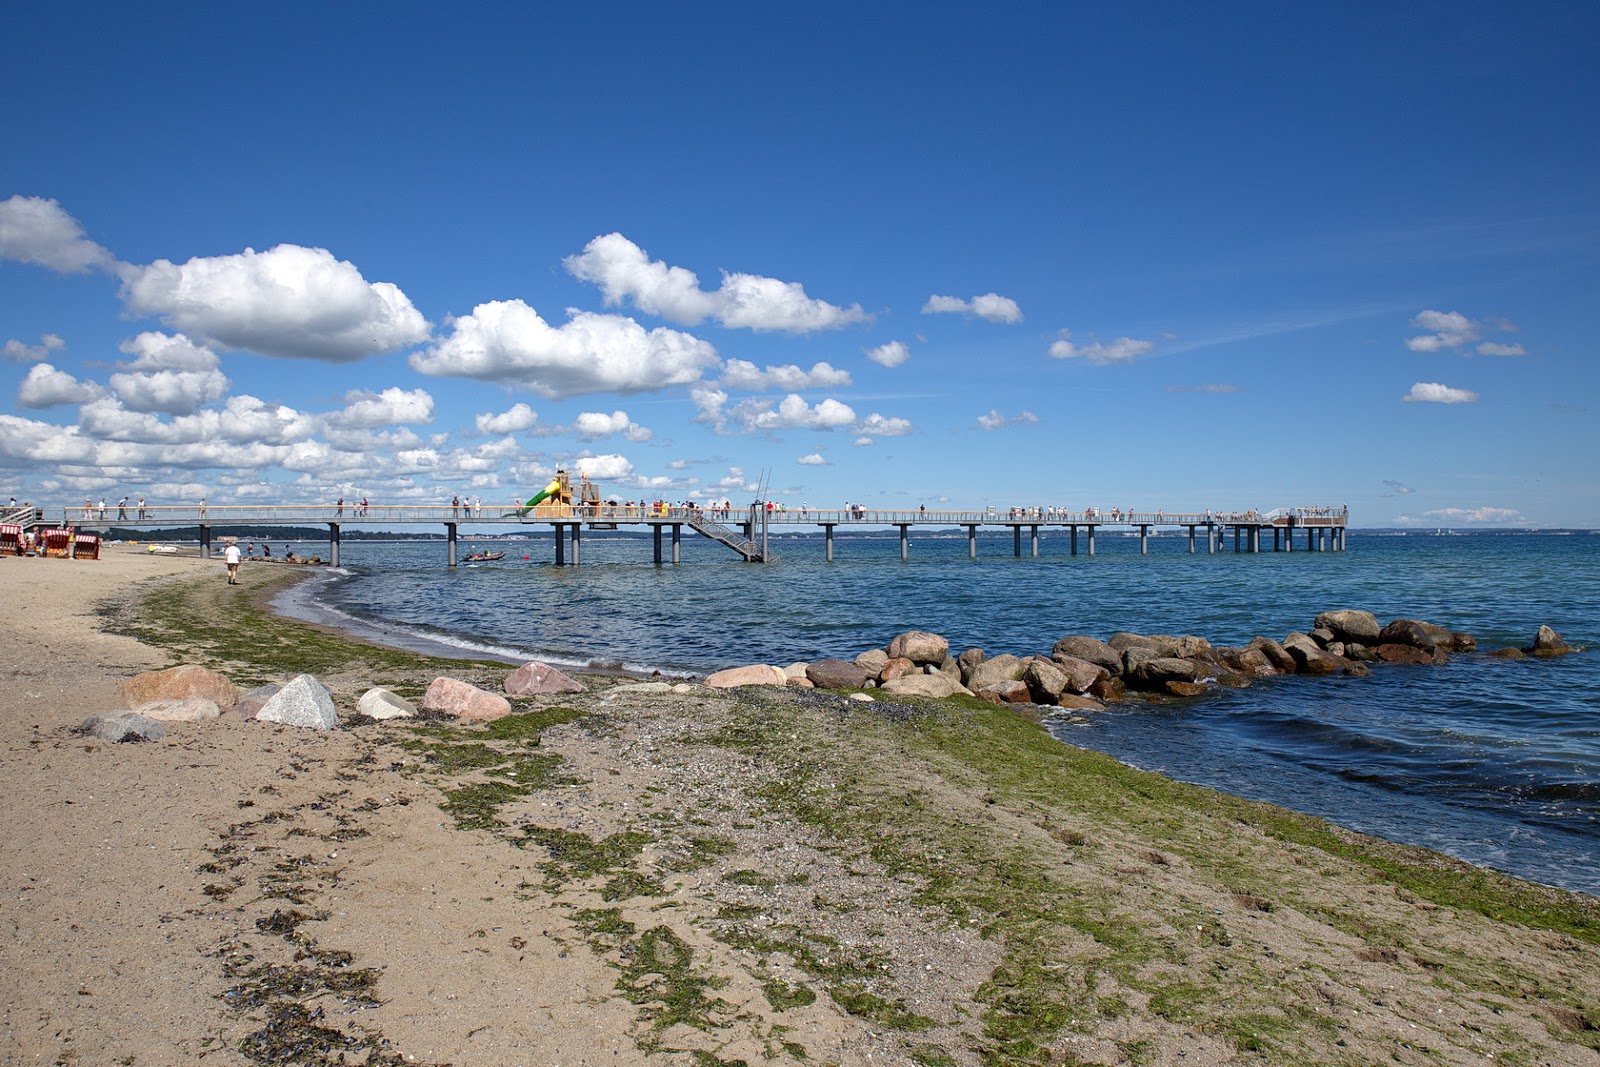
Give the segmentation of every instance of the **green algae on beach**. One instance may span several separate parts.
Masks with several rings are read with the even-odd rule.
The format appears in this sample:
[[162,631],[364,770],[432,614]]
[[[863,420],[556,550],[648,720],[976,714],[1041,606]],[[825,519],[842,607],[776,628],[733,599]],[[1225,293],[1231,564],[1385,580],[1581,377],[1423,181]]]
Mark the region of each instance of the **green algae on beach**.
[[[616,994],[636,1007],[640,1055],[682,1052],[708,1063],[755,1060],[725,1050],[758,1048],[781,1062],[813,1062],[825,1012],[867,1027],[891,1061],[935,1065],[1151,1062],[1175,1047],[1212,1060],[1247,1055],[1262,1063],[1452,1062],[1493,1051],[1501,1062],[1576,1062],[1596,1048],[1597,902],[1349,832],[1281,809],[1170,781],[1058,742],[1025,716],[980,702],[899,700],[860,705],[835,694],[771,688],[655,695],[603,688],[483,726],[437,723],[358,727],[414,781],[426,781],[461,833],[488,834],[511,857],[530,855],[543,878],[523,879],[516,898],[613,969]],[[143,639],[165,637],[175,662],[201,658],[232,674],[272,679],[285,671],[275,656],[311,632],[202,585],[177,583],[143,606]],[[326,635],[317,652],[347,694],[363,684],[419,682],[435,672],[491,681],[504,666],[428,659]],[[259,639],[248,643],[149,622],[149,612],[181,610],[189,620],[220,619],[219,605]],[[292,869],[280,875],[299,908],[319,905]],[[753,990],[761,1009],[726,1010],[737,988]]]

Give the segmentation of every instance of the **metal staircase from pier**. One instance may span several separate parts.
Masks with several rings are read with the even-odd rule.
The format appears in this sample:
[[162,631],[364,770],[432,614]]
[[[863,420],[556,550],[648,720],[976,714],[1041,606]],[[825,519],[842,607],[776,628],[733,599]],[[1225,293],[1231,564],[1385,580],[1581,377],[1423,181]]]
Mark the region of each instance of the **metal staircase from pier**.
[[759,543],[711,520],[699,508],[688,511],[686,519],[687,524],[697,532],[704,536],[722,543],[740,554],[746,561],[763,562],[771,562],[775,557],[768,551],[764,551]]

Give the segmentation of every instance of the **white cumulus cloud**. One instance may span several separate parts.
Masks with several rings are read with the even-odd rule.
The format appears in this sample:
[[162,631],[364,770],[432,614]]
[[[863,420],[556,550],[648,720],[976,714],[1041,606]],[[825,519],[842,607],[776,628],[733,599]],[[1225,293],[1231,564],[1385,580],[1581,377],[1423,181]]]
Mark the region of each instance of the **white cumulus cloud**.
[[40,339],[40,344],[30,345],[15,339],[7,340],[3,348],[3,359],[12,362],[39,362],[49,358],[52,353],[64,349],[65,341],[56,334],[44,334]]
[[653,431],[634,423],[626,412],[618,410],[609,414],[598,412],[586,412],[578,414],[573,427],[582,438],[590,439],[620,434],[632,442],[643,442],[653,437]]
[[102,395],[101,389],[92,382],[80,381],[69,373],[59,370],[49,363],[38,363],[32,367],[19,385],[18,392],[18,403],[23,407],[36,409],[68,404],[82,404]]
[[1051,357],[1059,359],[1083,358],[1096,365],[1105,365],[1129,362],[1154,350],[1155,344],[1151,341],[1120,337],[1107,344],[1096,341],[1085,344],[1073,342],[1070,330],[1062,329],[1058,340],[1051,345],[1048,351]]
[[1434,310],[1423,310],[1411,320],[1411,325],[1430,332],[1407,339],[1406,345],[1411,351],[1434,352],[1449,348],[1457,348],[1478,339],[1480,325],[1458,312],[1442,312]]
[[647,331],[631,318],[574,311],[565,326],[552,327],[520,299],[479,304],[471,314],[452,321],[450,334],[434,346],[410,357],[412,368],[428,375],[465,377],[524,386],[551,399],[596,392],[640,392],[696,382],[706,368],[717,365],[716,351],[710,344],[681,331],[659,328]]
[[827,465],[828,461],[821,453],[814,452],[809,454],[799,457],[796,462],[801,465],[813,465],[818,466]]
[[922,308],[922,314],[938,314],[955,313],[972,315],[994,323],[1011,324],[1021,322],[1024,318],[1017,301],[993,292],[973,297],[969,300],[947,295],[931,295]]
[[479,414],[475,420],[475,427],[478,433],[506,434],[527,430],[535,425],[538,417],[536,412],[524,403],[518,402],[505,412],[498,414]]
[[987,414],[978,416],[977,420],[981,428],[987,431],[992,431],[1015,425],[1032,424],[1037,424],[1039,419],[1033,412],[1025,410],[1014,416],[1005,416],[999,413],[997,409],[991,409]]
[[718,384],[726,388],[748,391],[764,391],[772,388],[790,391],[819,388],[833,388],[852,384],[851,375],[846,371],[836,369],[826,362],[817,362],[808,372],[796,365],[774,366],[769,364],[763,371],[750,361],[734,359],[726,362]]
[[1451,404],[1476,402],[1479,398],[1479,394],[1469,390],[1451,387],[1440,383],[1416,382],[1402,399],[1407,402],[1425,402]]
[[1528,354],[1524,346],[1519,343],[1510,344],[1486,341],[1476,346],[1476,352],[1482,355],[1520,357]]
[[15,195],[0,203],[0,258],[39,265],[60,273],[83,273],[91,269],[114,270],[117,264],[110,252],[87,238],[80,224],[53,199]]
[[595,237],[580,254],[566,257],[564,265],[573,276],[600,286],[607,306],[630,301],[640,310],[685,325],[695,325],[711,317],[726,327],[805,333],[849,325],[869,318],[858,304],[846,308],[808,297],[801,284],[745,273],[724,273],[721,286],[713,291],[702,290],[695,272],[649,259],[647,252],[619,232]]
[[219,358],[206,347],[195,344],[184,334],[171,335],[149,330],[121,344],[119,350],[136,358],[109,378],[110,391],[126,409],[139,412],[161,412],[176,415],[192,414],[203,406],[217,402],[226,395],[230,382],[221,371]]
[[346,406],[340,411],[331,414],[326,418],[330,425],[346,429],[363,429],[429,423],[433,418],[434,398],[422,388],[407,391],[394,386],[377,393],[363,390],[352,390],[345,395]]
[[597,481],[620,480],[630,477],[634,470],[633,464],[623,456],[616,454],[595,455],[587,454],[578,458],[574,464],[578,469],[579,473]]
[[911,432],[914,428],[912,423],[904,418],[884,416],[877,413],[871,413],[856,425],[857,432],[872,438],[881,437],[902,436]]
[[181,266],[162,259],[146,266],[123,269],[123,295],[130,313],[158,316],[169,325],[218,346],[268,355],[348,362],[423,341],[430,335],[428,323],[399,288],[388,282],[368,282],[353,264],[336,259],[325,249],[283,244],[259,253],[250,248],[237,255],[192,258]]
[[888,368],[896,367],[906,362],[910,357],[909,347],[903,342],[898,340],[888,342],[867,350],[866,357],[871,361]]

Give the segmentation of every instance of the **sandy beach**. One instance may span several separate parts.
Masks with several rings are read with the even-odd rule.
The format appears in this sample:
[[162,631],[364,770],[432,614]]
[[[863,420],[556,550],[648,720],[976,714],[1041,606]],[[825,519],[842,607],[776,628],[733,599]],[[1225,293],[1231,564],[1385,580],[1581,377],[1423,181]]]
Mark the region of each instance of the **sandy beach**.
[[[355,698],[378,683],[413,699],[441,672],[498,691],[504,665],[428,660],[271,617],[261,606],[292,568],[247,564],[242,588],[227,587],[221,563],[111,546],[100,561],[3,559],[0,712],[0,1064],[874,1064],[1600,1064],[1600,913],[1593,898],[1544,889],[1284,812],[1141,774],[1057,743],[1015,712],[962,705],[853,703],[836,694],[633,685],[634,678],[592,678],[590,692],[517,702],[517,715],[490,725],[356,722]],[[118,684],[135,673],[184,662],[217,668],[246,688],[314,667],[349,726],[322,734],[244,719],[171,724],[163,742],[112,745],[71,732],[90,713],[122,707]]]

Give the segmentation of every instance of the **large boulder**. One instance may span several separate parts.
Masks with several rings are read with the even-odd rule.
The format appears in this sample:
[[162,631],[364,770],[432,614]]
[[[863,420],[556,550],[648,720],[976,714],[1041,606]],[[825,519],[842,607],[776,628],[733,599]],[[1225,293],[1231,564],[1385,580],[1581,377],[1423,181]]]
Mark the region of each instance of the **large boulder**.
[[1246,677],[1266,677],[1279,674],[1279,670],[1263,650],[1259,646],[1235,649],[1222,649],[1221,654],[1224,663],[1235,672]]
[[1058,703],[1061,695],[1068,689],[1069,674],[1051,660],[1044,657],[1034,656],[1027,661],[1023,679],[1034,703],[1050,705]]
[[406,700],[386,688],[376,687],[368,690],[359,698],[356,709],[359,714],[378,720],[417,717],[417,708]]
[[870,649],[858,655],[853,662],[864,670],[872,677],[876,677],[890,657],[883,649]]
[[1161,641],[1149,636],[1128,632],[1119,632],[1112,635],[1108,642],[1109,646],[1120,654],[1125,654],[1129,648],[1141,648],[1150,650],[1159,654],[1165,650]]
[[966,680],[967,687],[976,690],[995,683],[1021,681],[1025,668],[1025,663],[1018,657],[1008,653],[991,657],[976,665],[969,674]]
[[890,658],[906,658],[917,664],[940,664],[949,652],[949,641],[942,636],[919,630],[910,630],[896,636],[889,644],[886,651]]
[[890,657],[876,676],[879,684],[914,673],[920,673],[918,665],[909,658],[901,657]]
[[183,665],[166,670],[145,672],[123,682],[119,691],[130,708],[158,700],[179,700],[197,697],[209,699],[222,709],[231,708],[239,700],[240,692],[237,686],[218,672],[195,665]]
[[788,681],[787,675],[782,669],[768,665],[759,664],[733,668],[714,673],[706,679],[705,684],[712,688],[731,688],[754,685],[763,685],[786,686]]
[[1381,631],[1381,624],[1375,615],[1369,612],[1352,609],[1340,609],[1319,613],[1314,620],[1314,628],[1330,630],[1337,640],[1348,643],[1375,644]]
[[1560,634],[1547,625],[1541,625],[1538,630],[1531,645],[1524,650],[1527,654],[1539,657],[1552,657],[1564,655],[1578,650],[1566,642]]
[[1208,665],[1189,659],[1161,656],[1137,657],[1124,678],[1132,685],[1145,690],[1168,691],[1167,682],[1179,682],[1196,684],[1209,675]]
[[1067,675],[1067,689],[1075,693],[1086,693],[1095,681],[1110,674],[1108,669],[1094,662],[1057,652],[1050,657]]
[[156,720],[134,712],[124,711],[113,711],[91,715],[73,730],[80,734],[112,742],[130,742],[159,741],[167,735],[165,727]]
[[1295,632],[1288,634],[1281,645],[1295,661],[1296,673],[1311,675],[1330,675],[1340,672],[1340,658],[1329,654],[1308,635]]
[[1077,635],[1064,638],[1056,642],[1052,650],[1052,656],[1058,659],[1065,656],[1093,663],[1103,668],[1112,675],[1120,675],[1122,668],[1122,660],[1121,653],[1105,642],[1093,637],[1081,635]]
[[547,663],[530,661],[511,673],[502,684],[505,693],[515,696],[532,696],[549,694],[585,692],[588,687]]
[[1028,685],[1022,680],[993,682],[973,691],[979,698],[997,704],[1017,704],[1030,703],[1033,699]]
[[252,689],[243,693],[232,709],[233,714],[243,719],[253,719],[265,704],[282,689],[282,684],[269,684]]
[[859,689],[864,687],[870,675],[865,669],[852,663],[834,658],[813,661],[807,665],[806,676],[817,689]]
[[985,653],[982,649],[970,648],[961,653],[956,659],[960,680],[965,684],[968,679],[973,668],[987,658]]
[[199,722],[217,719],[221,712],[215,701],[204,697],[192,697],[181,699],[162,699],[149,701],[139,705],[133,710],[138,714],[160,722]]
[[1270,661],[1275,670],[1284,674],[1295,674],[1298,668],[1295,660],[1280,643],[1268,637],[1256,636],[1246,648],[1258,650]]
[[1065,693],[1060,697],[1059,706],[1066,709],[1085,710],[1105,710],[1105,705],[1092,697]]
[[1103,703],[1114,703],[1125,699],[1127,690],[1126,683],[1119,677],[1113,677],[1109,675],[1094,682],[1087,695]]
[[420,704],[421,710],[437,712],[467,721],[490,721],[508,716],[513,711],[507,698],[456,679],[440,676],[431,683]]
[[1380,631],[1376,643],[1380,645],[1387,644],[1407,645],[1432,651],[1438,647],[1437,639],[1429,632],[1428,625],[1416,620],[1402,618],[1393,620]]
[[882,688],[885,692],[897,695],[905,695],[941,698],[959,694],[964,695],[972,695],[970,691],[942,673],[926,674],[917,673],[904,676],[885,683]]
[[1379,645],[1371,651],[1377,661],[1394,664],[1434,664],[1443,662],[1446,654],[1436,649],[1427,649],[1407,644],[1388,643]]
[[327,730],[335,728],[338,724],[337,715],[327,689],[314,677],[308,674],[300,674],[290,681],[257,712],[255,720],[312,729]]

